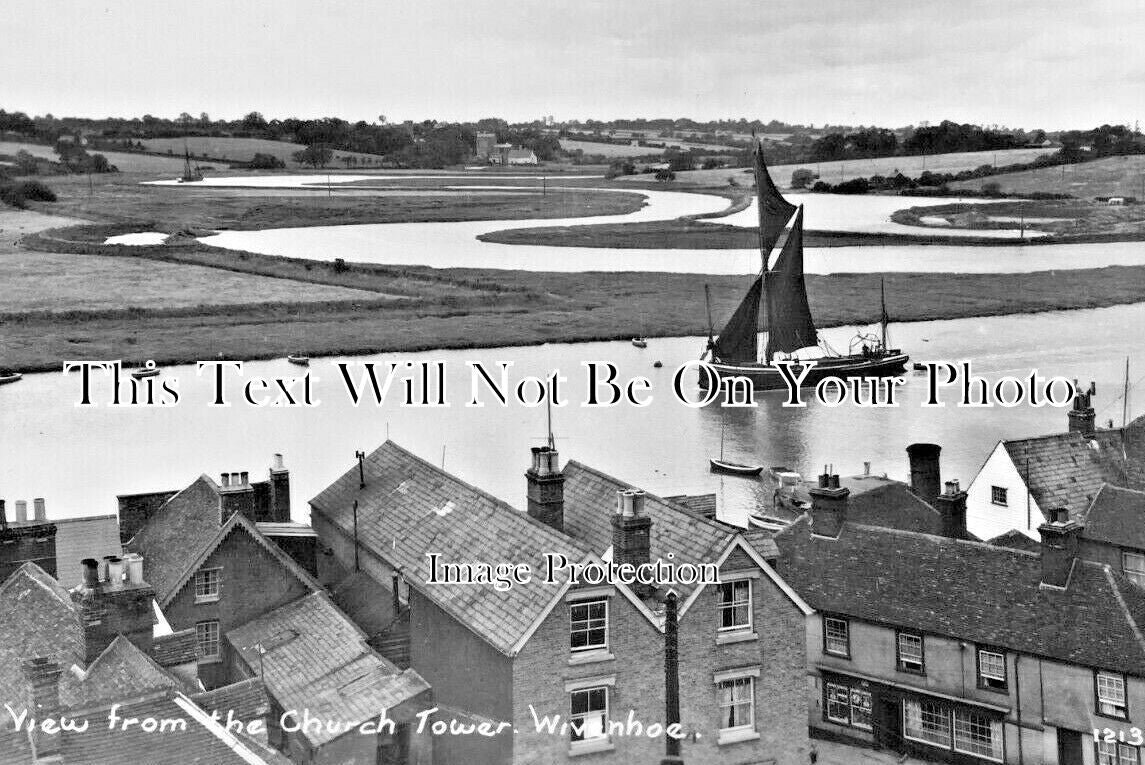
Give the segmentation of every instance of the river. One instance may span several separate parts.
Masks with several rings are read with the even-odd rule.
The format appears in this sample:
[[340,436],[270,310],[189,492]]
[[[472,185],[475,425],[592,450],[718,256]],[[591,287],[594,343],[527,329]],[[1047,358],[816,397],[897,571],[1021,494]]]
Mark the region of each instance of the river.
[[[76,407],[81,383],[75,375],[39,374],[0,389],[4,435],[0,448],[5,499],[46,497],[50,516],[114,512],[116,494],[183,487],[200,474],[241,471],[263,476],[275,451],[283,453],[291,470],[296,519],[306,520],[305,502],[353,464],[355,449],[372,450],[388,436],[432,462],[441,464],[464,479],[522,507],[528,447],[544,443],[544,408],[465,407],[471,371],[466,362],[512,361],[511,376],[542,375],[556,369],[569,378],[566,407],[554,409],[554,428],[562,458],[579,460],[660,494],[719,492],[721,510],[738,522],[768,494],[759,481],[710,475],[707,458],[718,454],[723,419],[727,458],[769,465],[788,465],[812,476],[827,462],[846,475],[860,471],[864,460],[895,478],[907,476],[905,446],[919,440],[942,444],[943,476],[969,482],[997,440],[1064,430],[1066,409],[1044,408],[923,409],[924,376],[908,374],[897,408],[829,408],[812,402],[806,409],[784,409],[778,393],[762,394],[756,409],[690,409],[671,395],[672,370],[699,354],[702,338],[652,339],[643,351],[625,343],[591,343],[377,356],[373,361],[445,361],[451,407],[435,409],[351,405],[330,359],[314,360],[311,370],[319,406],[302,409],[254,408],[238,403],[228,409],[207,407],[211,385],[188,365],[164,370],[180,379],[181,403],[166,409]],[[1092,310],[892,325],[892,341],[918,360],[973,360],[974,371],[991,379],[1004,374],[1026,375],[1035,367],[1040,373],[1097,382],[1098,421],[1121,420],[1120,394],[1125,356],[1145,359],[1145,335],[1127,330],[1145,325],[1145,304]],[[583,408],[575,404],[585,398],[583,361],[596,359],[616,363],[622,377],[645,374],[651,380],[653,399],[648,407]],[[301,369],[281,360],[246,364],[246,377],[297,375]],[[837,328],[822,333],[834,346],[845,348],[853,330]],[[97,393],[107,389],[97,378]]]

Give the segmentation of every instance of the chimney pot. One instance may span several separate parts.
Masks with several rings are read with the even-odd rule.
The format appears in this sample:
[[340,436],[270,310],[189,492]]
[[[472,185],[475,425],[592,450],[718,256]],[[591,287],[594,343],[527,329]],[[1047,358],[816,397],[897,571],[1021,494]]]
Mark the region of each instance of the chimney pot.
[[249,484],[249,473],[244,471],[240,473],[240,485],[245,486]]
[[15,500],[15,522],[25,522],[28,520],[27,511],[27,504],[26,500]]
[[122,585],[124,579],[125,567],[123,559],[117,556],[106,556],[107,565],[108,584],[114,587]]
[[44,498],[33,498],[34,514],[34,519],[37,521],[42,521],[46,520],[46,507]]
[[281,471],[285,469],[283,455],[280,453],[275,453],[273,456],[273,470],[277,471]]
[[829,477],[829,488],[834,489],[840,489],[840,480],[838,474],[831,474]]
[[818,476],[818,488],[829,488],[829,475],[825,472]]
[[871,461],[864,461],[863,465],[864,469],[863,475],[868,477],[871,473]]
[[230,483],[230,473],[222,473],[220,482],[222,487],[229,487]]
[[81,561],[82,573],[82,582],[85,587],[94,588],[99,585],[99,563],[96,559],[90,558],[86,558]]
[[632,516],[639,516],[643,515],[645,496],[645,492],[640,489],[631,489],[632,505]]
[[143,557],[135,553],[129,553],[123,557],[126,573],[127,583],[138,585],[143,583]]

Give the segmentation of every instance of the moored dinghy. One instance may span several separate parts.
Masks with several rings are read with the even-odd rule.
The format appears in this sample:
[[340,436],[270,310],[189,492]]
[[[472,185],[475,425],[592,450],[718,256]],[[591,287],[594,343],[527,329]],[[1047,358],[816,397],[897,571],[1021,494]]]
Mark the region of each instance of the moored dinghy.
[[18,372],[6,371],[0,371],[0,385],[17,382],[22,379],[22,374]]
[[294,354],[292,355],[288,355],[287,359],[290,363],[302,366],[309,366],[310,362],[310,357],[300,354]]

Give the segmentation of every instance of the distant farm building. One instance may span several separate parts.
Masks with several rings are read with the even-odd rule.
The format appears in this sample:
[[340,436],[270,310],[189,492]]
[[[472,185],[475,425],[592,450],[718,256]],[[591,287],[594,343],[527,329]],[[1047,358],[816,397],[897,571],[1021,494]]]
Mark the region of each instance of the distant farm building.
[[496,144],[496,135],[492,133],[479,132],[476,136],[476,155],[479,160],[489,161],[494,152]]
[[508,166],[513,165],[537,165],[539,160],[532,150],[507,144],[496,144],[493,151],[488,158],[489,163]]

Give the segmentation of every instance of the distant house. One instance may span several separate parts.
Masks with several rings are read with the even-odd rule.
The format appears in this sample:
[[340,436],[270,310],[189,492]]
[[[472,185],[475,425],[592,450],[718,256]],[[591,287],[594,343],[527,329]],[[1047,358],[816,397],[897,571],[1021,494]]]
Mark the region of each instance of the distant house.
[[82,571],[80,561],[85,558],[99,558],[122,555],[117,516],[108,515],[68,518],[47,518],[44,499],[34,499],[33,514],[29,519],[26,501],[16,501],[14,518],[9,519],[5,501],[0,499],[0,581],[26,562],[34,562],[67,588],[80,583]]
[[508,165],[538,165],[538,159],[535,153],[531,150],[520,148],[515,148],[510,150],[508,157]]
[[1107,204],[1111,206],[1120,206],[1124,205],[1126,201],[1124,197],[1110,197]]
[[[765,538],[749,544],[740,534],[683,505],[654,496],[574,461],[561,468],[555,450],[534,448],[525,483],[528,512],[522,512],[452,476],[388,441],[363,460],[364,487],[356,465],[311,501],[313,527],[331,555],[321,557],[320,580],[337,583],[334,599],[351,601],[355,620],[374,629],[389,622],[406,641],[409,662],[434,688],[434,703],[467,722],[507,723],[518,731],[483,740],[454,737],[435,741],[435,763],[654,762],[664,753],[664,739],[623,735],[614,728],[630,715],[645,725],[665,722],[666,673],[678,679],[685,761],[709,763],[773,762],[782,765],[807,762],[804,644],[806,605],[773,570],[774,544]],[[667,588],[572,582],[568,570],[558,569],[550,582],[544,575],[547,553],[578,563],[674,561],[691,565],[709,564],[719,572],[719,585],[680,581],[672,591],[678,602],[678,660],[666,662]],[[528,564],[535,573],[530,582],[507,587],[432,579],[428,553],[439,553],[444,563],[503,562]],[[549,733],[537,730],[533,714],[578,722],[577,728]],[[376,614],[370,614],[365,588],[354,574],[374,580]]]

